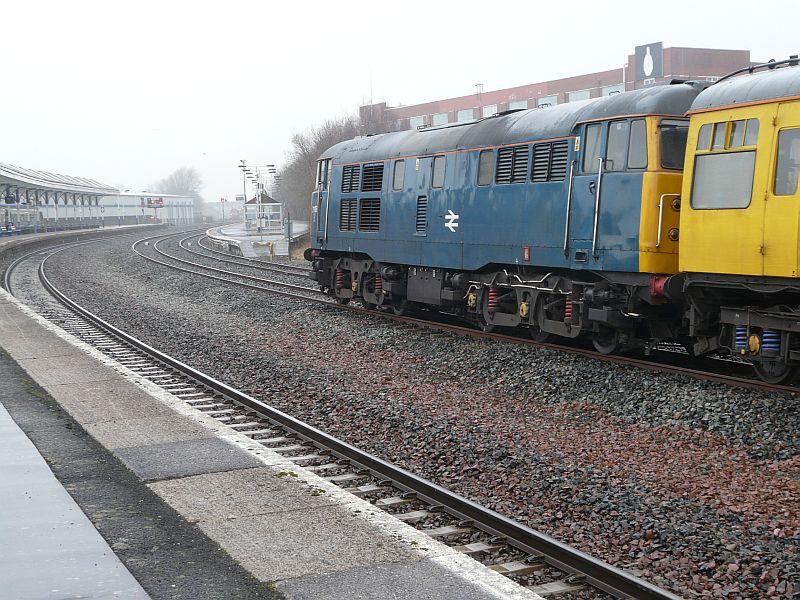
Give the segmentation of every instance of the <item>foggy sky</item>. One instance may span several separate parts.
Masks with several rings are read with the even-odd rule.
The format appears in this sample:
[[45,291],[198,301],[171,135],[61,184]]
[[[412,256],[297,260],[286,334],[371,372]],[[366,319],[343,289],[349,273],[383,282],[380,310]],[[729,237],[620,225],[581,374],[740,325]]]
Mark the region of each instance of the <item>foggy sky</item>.
[[766,0],[758,5],[745,1],[597,2],[415,2],[201,2],[158,1],[108,2],[2,0],[2,71],[0,101],[0,162],[91,178],[138,190],[181,166],[195,166],[204,177],[206,200],[241,193],[240,158],[253,164],[282,163],[292,134],[329,118],[353,112],[370,99],[407,104],[472,93],[478,81],[488,90],[620,67],[636,45],[660,41],[666,46],[750,49],[753,60],[780,59],[800,51],[796,36],[800,5],[796,0]]

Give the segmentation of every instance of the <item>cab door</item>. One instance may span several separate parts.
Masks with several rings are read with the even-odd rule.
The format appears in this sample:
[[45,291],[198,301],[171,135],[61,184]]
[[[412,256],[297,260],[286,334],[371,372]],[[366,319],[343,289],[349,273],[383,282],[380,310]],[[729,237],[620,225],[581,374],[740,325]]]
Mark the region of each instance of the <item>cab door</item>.
[[327,200],[329,194],[331,163],[332,159],[318,160],[315,191],[312,194],[312,222],[310,225],[312,233],[312,239],[316,239],[319,244],[323,245],[326,240]]
[[[569,256],[570,266],[577,269],[596,268],[601,257],[595,234],[595,210],[598,199],[602,202],[602,183],[606,138],[606,128],[604,123],[591,123],[584,126],[582,134],[578,139],[579,148],[578,163],[575,167],[575,174],[572,181],[569,238]],[[593,238],[595,243],[593,252]]]
[[800,103],[792,102],[779,104],[773,131],[769,132],[771,141],[770,151],[763,154],[769,154],[772,159],[771,166],[766,173],[765,181],[760,182],[766,189],[765,199],[763,239],[764,275],[780,277],[798,277],[798,228],[800,224],[800,190],[798,190],[798,178],[800,174]]

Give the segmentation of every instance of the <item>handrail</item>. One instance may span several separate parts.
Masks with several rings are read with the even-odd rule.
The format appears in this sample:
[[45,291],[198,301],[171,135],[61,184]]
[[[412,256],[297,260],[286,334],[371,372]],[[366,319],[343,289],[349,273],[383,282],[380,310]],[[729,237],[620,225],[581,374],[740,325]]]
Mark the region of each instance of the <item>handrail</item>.
[[662,234],[663,213],[664,199],[667,197],[674,197],[679,198],[681,197],[680,193],[668,193],[660,195],[659,205],[657,237],[657,242],[655,247],[659,248],[661,244]]
[[598,255],[596,250],[598,233],[601,189],[603,174],[604,160],[602,157],[598,159],[599,164],[596,189],[593,226],[592,249],[592,254],[596,259]]
[[568,256],[569,250],[569,238],[571,219],[571,212],[574,177],[574,169],[576,162],[574,158],[570,163],[569,179],[565,223],[565,231],[563,247],[564,256]]

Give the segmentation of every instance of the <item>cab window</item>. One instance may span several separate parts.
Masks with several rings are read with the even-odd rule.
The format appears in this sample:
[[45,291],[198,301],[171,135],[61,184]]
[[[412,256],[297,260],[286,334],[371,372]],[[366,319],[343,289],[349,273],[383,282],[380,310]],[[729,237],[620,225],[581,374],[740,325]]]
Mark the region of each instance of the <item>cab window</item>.
[[445,163],[446,157],[443,155],[434,157],[431,187],[436,188],[441,188],[444,186],[445,172]]
[[392,189],[395,191],[403,189],[404,180],[405,160],[398,160],[394,162],[393,182]]
[[778,138],[777,163],[774,184],[774,195],[779,196],[787,196],[796,194],[798,186],[798,175],[800,171],[800,128],[780,130]]
[[479,160],[477,180],[477,185],[481,186],[485,186],[490,184],[492,180],[493,162],[494,151],[490,150],[485,150],[480,152],[479,156]]
[[611,121],[609,125],[606,156],[605,170],[610,171],[621,171],[625,169],[630,125],[628,121]]
[[746,132],[744,138],[744,145],[748,146],[752,146],[757,144],[757,140],[759,131],[759,120],[756,118],[752,118],[747,121],[747,125]]
[[755,158],[755,150],[734,152],[721,152],[696,155],[692,189],[691,206],[696,209],[735,209],[746,208],[750,203],[752,192]]
[[661,167],[667,169],[683,169],[688,135],[688,121],[675,119],[661,119],[659,130],[661,157]]
[[709,148],[711,137],[711,131],[714,124],[707,123],[702,125],[699,131],[698,135],[697,150],[708,150]]
[[598,165],[598,159],[602,157],[601,150],[601,142],[602,124],[593,124],[586,126],[585,134],[585,142],[583,164],[583,172],[593,172],[597,171]]
[[627,165],[629,169],[642,169],[646,168],[648,163],[647,150],[647,136],[645,119],[634,119],[630,125],[630,138],[628,154],[628,163]]

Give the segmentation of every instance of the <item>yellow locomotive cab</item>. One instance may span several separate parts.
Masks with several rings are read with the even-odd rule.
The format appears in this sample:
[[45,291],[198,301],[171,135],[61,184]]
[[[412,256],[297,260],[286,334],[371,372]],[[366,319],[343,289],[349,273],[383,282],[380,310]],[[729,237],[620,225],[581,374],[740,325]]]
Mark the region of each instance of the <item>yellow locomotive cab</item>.
[[800,198],[798,194],[798,170],[800,166],[800,101],[793,99],[786,101],[773,100],[734,108],[699,111],[691,115],[682,194],[684,199],[680,220],[681,249],[679,262],[681,271],[726,274],[781,277],[798,277],[798,232],[800,225]]
[[639,235],[639,264],[641,273],[673,274],[678,272],[679,250],[679,222],[681,206],[681,188],[686,129],[688,122],[684,119],[648,117],[648,168],[643,177],[641,217]]

